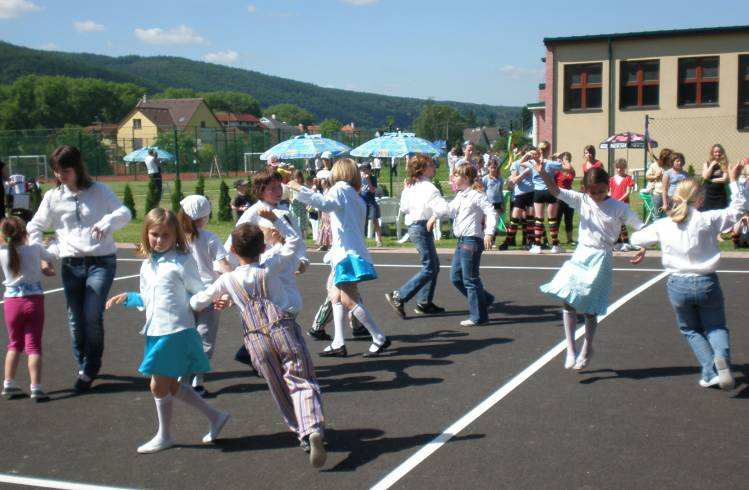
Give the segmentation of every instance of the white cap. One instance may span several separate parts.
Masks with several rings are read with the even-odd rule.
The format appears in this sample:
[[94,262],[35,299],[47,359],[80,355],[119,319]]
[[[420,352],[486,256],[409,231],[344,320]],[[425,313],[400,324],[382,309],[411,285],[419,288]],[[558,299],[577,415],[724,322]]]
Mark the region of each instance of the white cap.
[[180,202],[181,207],[184,211],[191,219],[196,220],[208,216],[211,212],[211,205],[209,200],[205,197],[201,195],[189,195]]
[[328,151],[324,151],[321,155],[321,158],[324,159],[328,159],[328,160],[332,159],[332,152]]

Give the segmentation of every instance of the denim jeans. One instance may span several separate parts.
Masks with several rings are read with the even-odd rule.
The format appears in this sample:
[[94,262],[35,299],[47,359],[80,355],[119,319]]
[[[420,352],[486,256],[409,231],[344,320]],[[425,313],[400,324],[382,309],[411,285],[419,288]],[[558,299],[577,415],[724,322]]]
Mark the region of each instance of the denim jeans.
[[717,375],[714,363],[715,356],[720,356],[730,360],[729,333],[726,324],[723,293],[718,278],[716,274],[691,276],[671,275],[667,282],[667,290],[670,301],[676,314],[678,327],[688,342],[702,368],[702,379],[707,381]]
[[74,356],[80,370],[89,377],[96,377],[101,367],[101,361],[104,345],[103,316],[104,307],[116,272],[116,255],[108,255],[97,257],[69,257],[62,260],[61,276],[68,308],[68,318]]
[[451,265],[451,280],[454,285],[462,294],[468,298],[469,319],[475,322],[481,323],[488,321],[488,295],[484,290],[479,274],[480,260],[484,247],[483,238],[477,237],[459,237]]
[[420,271],[406,282],[398,291],[398,296],[404,303],[416,296],[418,305],[427,305],[433,301],[440,265],[435,246],[433,233],[427,230],[426,225],[426,221],[418,221],[411,224],[408,229],[409,238],[416,248],[420,256],[422,267]]

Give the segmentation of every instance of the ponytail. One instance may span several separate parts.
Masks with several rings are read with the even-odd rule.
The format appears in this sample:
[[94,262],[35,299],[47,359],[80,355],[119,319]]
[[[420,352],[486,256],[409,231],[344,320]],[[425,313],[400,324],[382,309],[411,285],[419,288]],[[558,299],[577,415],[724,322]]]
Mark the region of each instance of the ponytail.
[[668,213],[669,218],[676,223],[681,223],[687,218],[689,211],[689,207],[695,203],[702,195],[702,188],[694,178],[687,178],[678,184],[672,199],[674,205]]
[[0,231],[8,247],[9,255],[9,266],[12,273],[17,276],[20,272],[21,268],[21,262],[17,247],[23,244],[26,234],[26,223],[21,219],[15,216],[11,216],[4,219],[0,223]]

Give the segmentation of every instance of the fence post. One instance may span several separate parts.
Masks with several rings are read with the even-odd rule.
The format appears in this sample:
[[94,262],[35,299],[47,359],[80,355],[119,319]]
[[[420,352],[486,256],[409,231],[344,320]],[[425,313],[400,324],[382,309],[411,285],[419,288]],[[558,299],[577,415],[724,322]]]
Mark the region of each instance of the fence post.
[[644,146],[643,165],[643,189],[647,186],[647,182],[646,175],[648,164],[649,135],[649,115],[646,113],[644,123],[644,140],[645,148]]
[[173,133],[175,153],[175,165],[176,179],[179,179],[180,175],[180,157],[179,153],[178,138],[177,129],[175,126],[173,129]]

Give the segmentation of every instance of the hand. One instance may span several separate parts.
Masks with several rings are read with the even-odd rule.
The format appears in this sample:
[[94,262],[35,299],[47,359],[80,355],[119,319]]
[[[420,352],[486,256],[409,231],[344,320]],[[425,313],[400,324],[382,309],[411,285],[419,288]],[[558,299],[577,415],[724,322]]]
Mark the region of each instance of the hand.
[[644,258],[646,253],[646,249],[642,247],[635,253],[635,254],[631,260],[630,258],[630,263],[635,264],[639,264]]
[[124,303],[127,298],[127,293],[122,293],[112,297],[106,302],[105,307],[108,311],[112,306]]
[[426,224],[426,227],[427,231],[431,232],[433,229],[436,223],[436,218],[437,217],[434,216],[430,217]]
[[490,250],[492,247],[493,236],[491,235],[485,235],[484,238],[484,247],[486,250]]
[[295,275],[300,275],[304,273],[308,268],[308,262],[304,260],[303,260],[299,262],[299,264],[298,268],[295,272]]
[[55,275],[55,269],[53,265],[45,261],[41,261],[41,272],[46,276],[50,277]]
[[744,159],[736,162],[730,169],[729,175],[731,182],[739,181],[738,180],[743,170],[745,165],[749,165],[749,158]]
[[107,232],[107,230],[105,227],[98,225],[94,225],[91,230],[91,235],[95,240],[99,241],[103,239]]
[[277,219],[277,217],[275,213],[271,210],[265,209],[263,209],[258,212],[258,216],[259,216],[268,220],[273,223],[275,223]]
[[225,309],[229,307],[233,304],[229,295],[225,294],[218,299],[214,301],[213,305],[215,310],[219,311],[223,311]]

